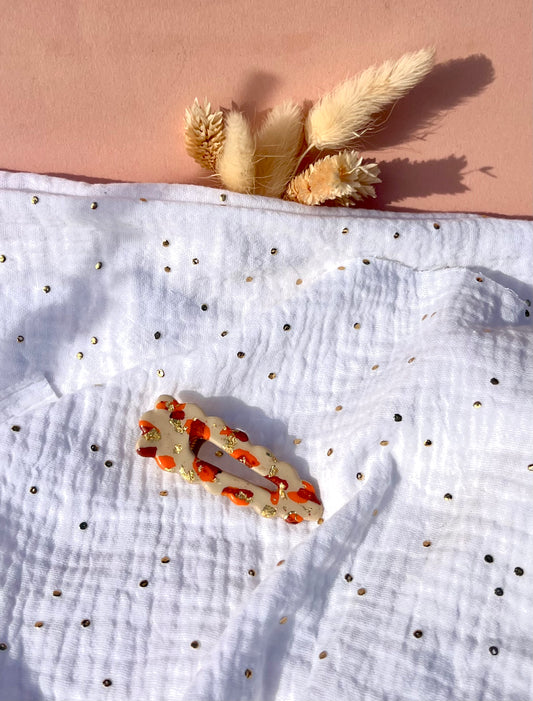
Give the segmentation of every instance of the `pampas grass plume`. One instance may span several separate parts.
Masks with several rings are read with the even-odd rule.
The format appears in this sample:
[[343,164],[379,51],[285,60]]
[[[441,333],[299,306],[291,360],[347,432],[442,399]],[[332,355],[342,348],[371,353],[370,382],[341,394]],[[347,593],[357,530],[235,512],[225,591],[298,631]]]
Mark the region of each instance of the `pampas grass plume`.
[[216,163],[216,171],[225,187],[232,191],[252,195],[254,187],[254,161],[255,141],[248,122],[243,114],[235,110],[231,110],[226,115],[224,128],[225,138],[221,152]]
[[255,185],[254,194],[277,198],[282,196],[294,172],[297,161],[297,157],[303,142],[303,113],[301,107],[292,101],[287,101],[282,104],[273,108],[266,118],[256,135],[255,158]]
[[397,61],[388,60],[379,66],[372,66],[356,76],[343,82],[332,91],[320,99],[310,110],[305,121],[305,133],[307,144],[320,150],[343,148],[360,136],[362,131],[371,124],[372,117],[388,105],[402,97],[429,73],[434,63],[435,48],[431,47],[417,52],[405,54]]

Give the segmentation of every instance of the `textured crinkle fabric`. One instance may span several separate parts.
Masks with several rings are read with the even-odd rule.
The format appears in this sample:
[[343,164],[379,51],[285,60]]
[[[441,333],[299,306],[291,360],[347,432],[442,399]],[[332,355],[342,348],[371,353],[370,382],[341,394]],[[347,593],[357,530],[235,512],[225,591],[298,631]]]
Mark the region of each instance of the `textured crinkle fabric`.
[[[523,701],[531,697],[533,577],[531,299],[533,223],[463,214],[416,214],[308,207],[283,201],[185,185],[135,184],[91,185],[33,174],[0,172],[0,417],[0,698],[9,701],[144,700],[217,701],[444,700]],[[135,453],[139,419],[162,393],[172,395],[246,431],[255,444],[267,446],[319,489],[325,522],[292,524],[262,517],[164,471]]]

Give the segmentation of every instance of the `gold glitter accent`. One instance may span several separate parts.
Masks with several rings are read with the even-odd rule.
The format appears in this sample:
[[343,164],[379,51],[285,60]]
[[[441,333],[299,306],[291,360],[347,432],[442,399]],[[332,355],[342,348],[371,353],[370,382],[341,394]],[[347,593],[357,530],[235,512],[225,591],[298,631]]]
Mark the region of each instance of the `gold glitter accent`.
[[39,197],[35,196],[33,196],[31,200],[32,204],[37,204],[39,201]]
[[191,483],[195,481],[195,473],[193,470],[187,471],[185,469],[182,465],[179,469],[180,476],[181,475],[187,482]]
[[423,314],[422,320],[425,320],[426,319],[428,315],[426,313],[424,316]]
[[272,248],[270,252],[272,255],[276,255],[278,251],[278,249],[276,248]]
[[244,674],[246,678],[250,678],[252,675],[253,674],[252,670],[248,669],[246,669]]
[[478,401],[477,401],[473,403],[473,407],[476,408],[480,408],[482,405],[482,403]]
[[173,452],[176,454],[180,454],[182,450],[182,445],[180,444],[175,444],[174,447]]
[[221,202],[225,202],[227,199],[227,195],[225,194],[220,194],[220,200]]
[[355,329],[359,329],[361,328],[361,324],[359,323],[355,323],[353,327]]
[[168,492],[167,490],[163,490],[159,492],[160,496],[168,496]]
[[161,563],[166,564],[169,562],[170,562],[170,558],[167,556],[165,556],[161,558]]
[[169,266],[165,266],[164,269],[164,271],[168,273],[171,272],[171,268]]
[[47,285],[42,288],[45,293],[49,293],[51,289],[50,286]]
[[296,285],[298,285],[302,284],[303,280],[299,278],[296,281]]
[[357,592],[358,595],[363,596],[365,593],[366,595],[366,589],[362,587],[358,589]]
[[249,276],[246,278],[246,282],[250,282],[253,281],[253,277]]
[[327,451],[327,455],[330,456],[331,456],[332,452],[333,454],[333,449],[331,448]]
[[287,515],[284,518],[286,521],[290,516],[295,515],[296,515],[296,512],[294,511],[289,511]]
[[0,255],[0,263],[4,263],[6,260],[6,259],[5,255]]
[[408,361],[408,363],[410,363],[414,362],[415,358],[416,357],[411,357]]
[[287,622],[288,618],[285,616],[281,618],[279,622],[281,624],[285,624]]
[[277,566],[282,566],[280,565],[284,564],[285,560],[280,560],[277,564]]
[[451,501],[453,497],[452,496],[450,493],[446,493],[444,496],[444,499],[448,501]]
[[100,269],[101,269],[103,264],[101,263],[103,262],[97,262],[95,265],[95,269],[99,270]]
[[234,451],[237,440],[235,436],[231,435],[230,436],[226,436],[224,444],[224,450],[230,454]]
[[379,511],[378,513],[378,509],[374,509],[373,513],[372,514],[374,517],[378,515]]
[[181,420],[170,418],[169,423],[173,426],[174,430],[178,432],[179,433],[184,433],[185,431],[181,423]]
[[94,210],[94,208],[95,210],[98,206],[97,202],[92,202],[90,206],[90,208]]
[[326,658],[328,654],[327,651],[321,651],[318,656],[320,659],[324,659]]
[[297,445],[301,444],[302,440],[297,438],[298,439],[294,439],[293,442],[296,446]]
[[223,451],[217,450],[215,453],[215,454],[217,457],[221,457],[223,455]]
[[381,446],[385,446],[389,445],[389,441],[385,440],[383,440],[379,442]]
[[272,477],[278,474],[279,471],[276,465],[271,465],[269,470],[268,477]]
[[343,407],[341,406],[343,405],[339,405],[336,407],[336,411],[341,411]]
[[54,590],[52,593],[54,597],[60,597],[62,594],[63,593],[59,590]]
[[78,359],[82,359],[83,358],[83,354],[82,352],[78,352],[76,355],[76,356]]
[[249,503],[252,501],[252,497],[247,497],[249,496],[245,495],[243,491],[239,491],[236,495],[236,497]]
[[265,517],[266,518],[271,518],[275,516],[277,512],[277,510],[271,506],[269,505],[265,505],[261,512],[261,516]]
[[424,542],[422,543],[424,547],[430,547],[431,545],[431,541],[428,540],[424,540],[426,541],[422,541]]
[[145,440],[148,441],[157,441],[161,439],[161,435],[160,431],[156,428],[153,428],[143,435]]
[[98,343],[98,339],[97,338],[93,336],[90,340],[91,344],[95,345],[96,344]]
[[140,198],[140,201],[143,202],[147,202],[147,199],[145,198]]
[[529,464],[528,466],[528,470],[531,471],[533,471],[533,464]]
[[39,628],[43,626],[45,624],[41,621],[37,621],[36,623],[35,621],[34,627]]
[[318,524],[321,525],[324,523],[324,519],[323,518],[319,518],[317,521]]
[[360,481],[364,480],[364,474],[360,472],[358,472],[356,476],[359,481]]
[[346,269],[345,266],[340,266],[339,265],[338,270],[342,270],[341,271]]
[[163,240],[162,245],[164,247],[168,247],[170,244],[168,240]]
[[371,369],[374,371],[375,370],[379,368],[379,365],[374,365]]
[[165,374],[163,369],[158,369],[157,371],[157,375],[160,377],[164,377]]
[[274,462],[277,462],[277,458],[271,452],[267,451],[265,451],[267,456]]
[[342,230],[342,234],[347,234],[349,231],[350,230],[346,227],[345,226]]
[[275,379],[276,377],[276,373],[272,372],[271,373],[270,372],[268,376],[269,378],[270,379]]

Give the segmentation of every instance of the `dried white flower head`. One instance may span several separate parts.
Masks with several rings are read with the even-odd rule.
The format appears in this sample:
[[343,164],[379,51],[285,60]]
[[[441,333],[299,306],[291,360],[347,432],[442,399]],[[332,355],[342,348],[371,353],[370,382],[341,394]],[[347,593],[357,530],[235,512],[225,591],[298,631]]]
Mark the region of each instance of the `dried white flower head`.
[[336,200],[340,206],[348,206],[367,197],[376,197],[373,184],[381,182],[378,176],[380,172],[377,163],[368,163],[363,165],[363,159],[357,151],[351,151],[347,150],[333,156],[327,156],[310,165],[304,172],[294,177],[289,184],[285,193],[283,199],[310,205],[318,205],[328,200]]
[[237,110],[232,110],[225,116],[224,128],[225,138],[224,143],[216,163],[216,171],[225,187],[234,192],[252,194],[254,186],[254,161],[255,141],[249,124],[245,116]]
[[211,107],[205,98],[204,107],[200,105],[196,97],[191,109],[186,109],[185,118],[185,145],[187,153],[203,168],[215,170],[216,162],[224,143],[224,124],[222,111],[211,113]]

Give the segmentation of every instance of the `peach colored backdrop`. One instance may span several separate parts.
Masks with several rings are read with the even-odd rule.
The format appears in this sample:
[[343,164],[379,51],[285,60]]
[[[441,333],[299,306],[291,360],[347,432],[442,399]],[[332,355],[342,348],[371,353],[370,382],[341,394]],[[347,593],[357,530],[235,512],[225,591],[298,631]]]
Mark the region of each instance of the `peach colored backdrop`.
[[473,212],[528,217],[533,214],[532,43],[532,0],[405,0],[401,1],[323,0],[209,0],[192,4],[190,0],[0,0],[0,169],[54,174],[92,182],[125,181],[213,184],[185,152],[182,133],[184,110],[196,97],[209,99],[213,108],[238,106],[257,124],[268,109],[288,97],[306,105],[367,66],[431,44],[437,47],[437,66],[421,85],[396,105],[382,131],[367,139],[364,155],[379,161],[383,180],[377,200],[368,200],[366,207],[397,210]]

